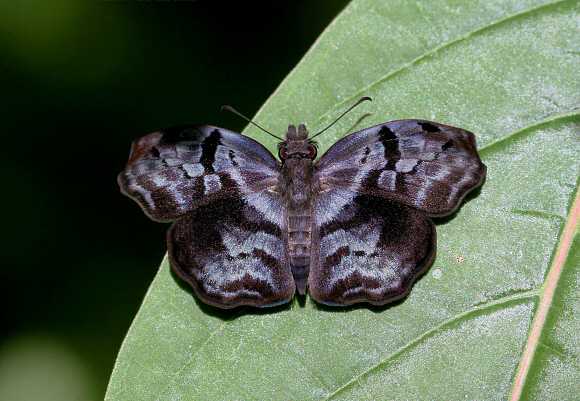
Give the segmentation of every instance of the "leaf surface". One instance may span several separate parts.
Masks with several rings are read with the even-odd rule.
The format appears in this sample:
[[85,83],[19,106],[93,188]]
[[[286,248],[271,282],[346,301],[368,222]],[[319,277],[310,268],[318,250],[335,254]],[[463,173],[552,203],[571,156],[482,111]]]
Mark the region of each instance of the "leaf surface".
[[[243,308],[225,311],[206,306],[171,271],[165,259],[121,348],[107,393],[107,400],[258,399],[509,399],[574,399],[580,386],[580,337],[580,238],[578,228],[580,169],[580,7],[579,1],[438,1],[424,2],[355,0],[338,16],[262,108],[253,120],[281,136],[289,124],[305,123],[311,132],[318,132],[363,95],[374,99],[361,105],[318,138],[321,153],[344,135],[385,121],[408,118],[426,119],[467,129],[476,134],[481,155],[489,170],[484,186],[467,197],[457,213],[437,220],[438,252],[434,265],[419,279],[405,299],[384,307],[328,308],[308,299],[269,309]],[[251,126],[243,133],[258,138],[274,152],[276,143]]]

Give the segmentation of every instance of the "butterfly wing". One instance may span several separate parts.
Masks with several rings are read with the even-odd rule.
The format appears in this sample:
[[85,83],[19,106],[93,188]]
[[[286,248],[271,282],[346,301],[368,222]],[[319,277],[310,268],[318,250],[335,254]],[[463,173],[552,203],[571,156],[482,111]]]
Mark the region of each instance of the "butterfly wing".
[[169,258],[172,266],[179,276],[189,283],[203,302],[223,308],[230,308],[241,305],[272,306],[290,301],[295,293],[295,285],[287,257],[287,251],[282,228],[284,213],[278,198],[274,195],[264,194],[260,203],[254,204],[243,197],[229,197],[217,199],[210,203],[201,206],[175,221],[168,233]]
[[310,294],[316,301],[331,305],[347,305],[359,302],[368,302],[377,306],[400,298],[406,294],[414,280],[428,268],[434,259],[436,248],[436,237],[435,228],[430,218],[424,213],[396,201],[376,196],[355,193],[351,191],[333,188],[324,192],[314,209],[317,229],[313,233],[313,248],[312,263],[308,282]]
[[469,131],[428,121],[418,120],[399,120],[378,125],[352,134],[339,141],[326,152],[316,164],[316,177],[322,188],[331,187],[340,188],[354,192],[387,197],[423,211],[433,216],[447,215],[456,209],[465,195],[470,191],[481,184],[486,174],[486,167],[481,161],[477,152],[474,135]]
[[281,165],[265,147],[250,138],[219,128],[201,125],[186,125],[172,128],[145,136],[133,143],[129,162],[124,170],[117,178],[123,193],[136,201],[150,218],[157,221],[172,221],[201,205],[218,198],[251,192],[262,192],[277,187]]
[[118,178],[123,193],[138,202],[148,216],[157,221],[175,221],[167,234],[170,263],[177,274],[191,285],[200,299],[209,304],[224,308],[230,308],[240,305],[269,306],[289,301],[293,297],[295,286],[286,255],[287,251],[282,228],[285,215],[279,192],[279,180],[281,165],[266,148],[254,140],[232,132],[211,126],[190,125],[173,128],[146,136],[134,142],[128,165]]
[[314,183],[319,190],[314,208],[313,254],[309,282],[309,290],[313,298],[319,302],[334,305],[346,305],[358,302],[367,302],[379,305],[401,298],[408,292],[414,280],[430,266],[436,254],[436,234],[434,225],[428,215],[445,215],[454,211],[468,192],[482,183],[487,169],[477,154],[474,135],[465,130],[421,120],[401,120],[378,125],[350,135],[336,143],[319,159],[314,172]]

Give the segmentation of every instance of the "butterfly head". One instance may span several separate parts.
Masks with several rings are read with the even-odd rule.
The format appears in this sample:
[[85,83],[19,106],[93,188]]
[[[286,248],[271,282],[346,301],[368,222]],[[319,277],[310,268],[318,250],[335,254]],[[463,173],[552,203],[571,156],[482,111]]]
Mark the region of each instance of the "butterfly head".
[[317,143],[308,138],[308,132],[304,124],[300,124],[297,131],[295,125],[289,125],[285,141],[279,143],[278,148],[278,154],[280,159],[283,163],[289,159],[315,159],[317,155]]

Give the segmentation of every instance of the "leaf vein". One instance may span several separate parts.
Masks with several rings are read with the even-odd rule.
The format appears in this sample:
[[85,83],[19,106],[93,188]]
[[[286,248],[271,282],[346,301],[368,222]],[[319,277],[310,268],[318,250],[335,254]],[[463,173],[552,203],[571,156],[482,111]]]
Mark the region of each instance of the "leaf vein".
[[239,316],[245,312],[247,308],[240,308],[239,312],[223,322],[220,326],[217,327],[197,349],[191,356],[187,362],[178,371],[173,374],[173,378],[167,382],[166,386],[161,390],[158,394],[157,400],[160,400],[162,396],[165,392],[177,379],[188,366],[190,366],[200,353],[202,349],[206,347],[217,333],[221,332],[229,323]]
[[523,300],[527,298],[533,298],[538,296],[538,290],[531,290],[500,298],[474,306],[443,321],[406,343],[390,354],[386,356],[379,361],[363,370],[357,375],[330,394],[327,399],[330,399],[345,390],[350,386],[358,383],[362,377],[377,369],[392,359],[406,350],[417,344],[424,339],[440,330],[444,327],[456,321],[477,311],[482,311],[515,300]]
[[466,33],[455,39],[448,41],[425,52],[413,59],[402,65],[398,68],[386,74],[375,81],[369,84],[357,92],[352,94],[341,101],[336,103],[334,107],[319,115],[319,118],[315,121],[313,125],[319,125],[325,119],[337,108],[343,108],[345,104],[351,104],[356,99],[360,98],[372,88],[378,84],[386,81],[396,75],[401,73],[415,64],[435,54],[444,49],[466,40],[472,36],[513,19],[517,18],[560,3],[566,3],[568,0],[558,0],[545,4],[535,6],[517,13],[511,14],[485,25]]

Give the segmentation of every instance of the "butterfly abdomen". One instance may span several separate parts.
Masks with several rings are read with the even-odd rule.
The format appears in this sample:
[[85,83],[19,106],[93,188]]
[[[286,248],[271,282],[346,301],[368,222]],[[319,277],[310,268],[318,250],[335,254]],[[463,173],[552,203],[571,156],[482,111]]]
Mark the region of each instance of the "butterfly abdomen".
[[312,219],[311,215],[312,195],[311,182],[312,160],[307,158],[301,159],[287,159],[284,167],[286,170],[284,175],[287,179],[285,185],[285,197],[287,208],[287,220],[288,246],[289,260],[293,276],[299,293],[304,295],[307,288],[307,284],[310,267],[312,231]]
[[310,264],[311,248],[311,217],[308,210],[308,214],[295,214],[289,211],[288,222],[288,240],[289,258],[293,276],[299,293],[304,294],[306,290]]

